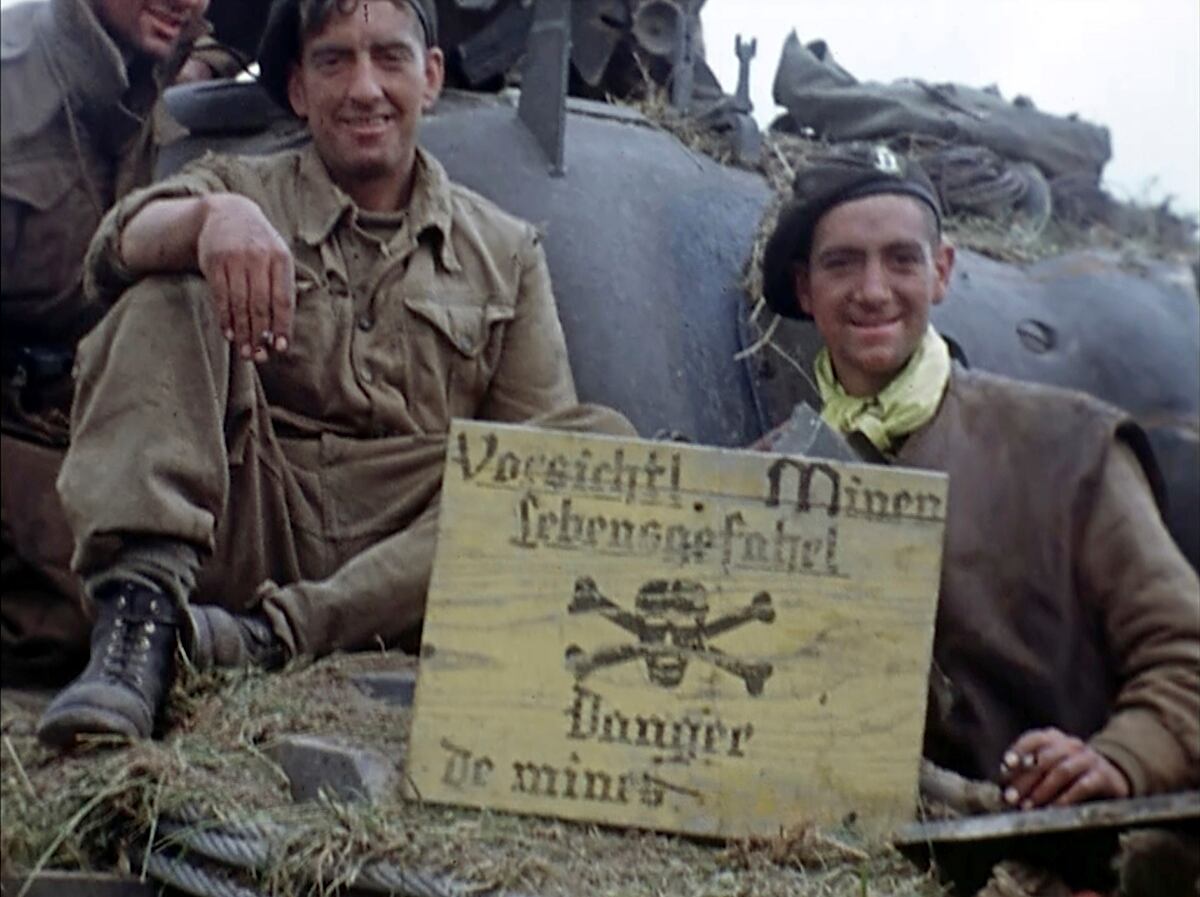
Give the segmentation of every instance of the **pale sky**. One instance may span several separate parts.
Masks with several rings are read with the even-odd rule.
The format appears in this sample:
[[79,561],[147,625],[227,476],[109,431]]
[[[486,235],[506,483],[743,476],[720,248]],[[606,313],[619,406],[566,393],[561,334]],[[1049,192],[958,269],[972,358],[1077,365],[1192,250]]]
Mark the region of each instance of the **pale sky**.
[[757,119],[765,124],[778,115],[770,91],[785,37],[794,28],[803,43],[824,38],[835,60],[861,81],[887,82],[904,77],[957,82],[976,87],[997,84],[1006,98],[1025,93],[1043,111],[1059,114],[1076,113],[1110,129],[1114,157],[1105,170],[1105,184],[1118,198],[1156,201],[1174,195],[1173,209],[1195,214],[1200,207],[1200,3],[1195,0],[802,0],[708,0],[702,14],[708,60],[727,91],[733,92],[738,77],[733,37],[738,33],[758,40],[750,85]]

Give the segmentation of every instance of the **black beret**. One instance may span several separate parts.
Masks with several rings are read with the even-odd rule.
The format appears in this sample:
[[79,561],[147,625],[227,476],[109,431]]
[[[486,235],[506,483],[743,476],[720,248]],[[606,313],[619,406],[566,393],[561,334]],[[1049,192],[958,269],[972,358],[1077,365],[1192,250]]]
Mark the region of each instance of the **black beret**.
[[934,212],[940,228],[941,208],[936,189],[918,164],[899,155],[882,145],[855,143],[841,145],[812,159],[795,178],[792,197],[782,210],[764,251],[762,266],[763,294],[768,306],[776,313],[789,318],[809,318],[799,308],[793,286],[793,261],[807,261],[815,228],[821,217],[832,208],[844,202],[882,193],[896,193],[912,196],[926,203]]
[[[288,78],[291,65],[299,61],[300,51],[300,9],[302,0],[272,0],[257,54],[260,71],[258,80],[271,98],[288,112],[292,111],[288,94]],[[427,47],[437,46],[437,18],[434,0],[406,0],[422,26]],[[339,0],[333,7],[345,6],[345,0]]]

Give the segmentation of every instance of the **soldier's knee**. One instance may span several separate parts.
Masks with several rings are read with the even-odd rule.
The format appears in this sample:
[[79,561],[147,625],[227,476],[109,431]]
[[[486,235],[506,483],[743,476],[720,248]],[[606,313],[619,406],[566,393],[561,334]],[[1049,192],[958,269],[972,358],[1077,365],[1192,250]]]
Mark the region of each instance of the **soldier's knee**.
[[86,368],[92,362],[105,359],[119,347],[125,351],[136,351],[143,356],[156,356],[170,348],[163,343],[187,332],[193,340],[197,331],[219,337],[210,290],[205,280],[197,274],[160,275],[142,277],[124,291],[104,319],[80,342],[77,353],[79,365]]

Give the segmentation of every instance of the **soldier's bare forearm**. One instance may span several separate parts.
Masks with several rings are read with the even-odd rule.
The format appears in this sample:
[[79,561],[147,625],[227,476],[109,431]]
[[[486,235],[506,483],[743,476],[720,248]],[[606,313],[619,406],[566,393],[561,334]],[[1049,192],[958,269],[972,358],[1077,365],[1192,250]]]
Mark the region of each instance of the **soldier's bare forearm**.
[[122,262],[135,274],[197,271],[197,241],[207,216],[213,197],[184,197],[158,200],[148,204],[129,220],[121,233],[120,252]]

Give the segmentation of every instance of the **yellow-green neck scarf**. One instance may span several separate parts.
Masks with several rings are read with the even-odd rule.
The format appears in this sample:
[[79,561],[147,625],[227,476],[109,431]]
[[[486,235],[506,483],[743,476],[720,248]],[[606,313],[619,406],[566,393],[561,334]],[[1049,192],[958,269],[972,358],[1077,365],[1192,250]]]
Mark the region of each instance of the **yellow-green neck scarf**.
[[930,420],[936,412],[948,384],[951,367],[949,351],[945,342],[930,325],[917,349],[904,367],[890,383],[875,396],[859,397],[848,395],[836,378],[828,350],[823,348],[818,355],[815,364],[817,383],[824,404],[821,414],[822,419],[842,433],[861,432],[881,452],[889,452],[897,438],[914,432]]

